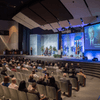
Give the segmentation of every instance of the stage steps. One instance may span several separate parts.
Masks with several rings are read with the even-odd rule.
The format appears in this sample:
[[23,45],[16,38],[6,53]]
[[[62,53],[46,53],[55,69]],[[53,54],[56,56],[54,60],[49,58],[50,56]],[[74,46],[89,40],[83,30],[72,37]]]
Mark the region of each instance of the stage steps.
[[84,71],[85,74],[90,76],[94,76],[95,77],[100,78],[100,64],[90,63],[81,63],[81,67]]

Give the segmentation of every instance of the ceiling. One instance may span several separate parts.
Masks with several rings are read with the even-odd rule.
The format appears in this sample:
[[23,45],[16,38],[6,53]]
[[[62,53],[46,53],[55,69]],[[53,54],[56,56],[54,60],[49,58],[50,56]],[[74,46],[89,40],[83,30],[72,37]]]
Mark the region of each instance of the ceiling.
[[45,30],[48,29],[54,29],[63,27],[67,27],[71,25],[79,25],[83,24],[81,19],[79,18],[82,18],[84,23],[86,24],[91,23],[95,21],[97,22],[96,17],[96,16],[100,16],[100,0],[2,0],[3,2],[0,1],[0,20],[12,20],[12,19],[18,22],[31,29],[38,27],[39,27]]

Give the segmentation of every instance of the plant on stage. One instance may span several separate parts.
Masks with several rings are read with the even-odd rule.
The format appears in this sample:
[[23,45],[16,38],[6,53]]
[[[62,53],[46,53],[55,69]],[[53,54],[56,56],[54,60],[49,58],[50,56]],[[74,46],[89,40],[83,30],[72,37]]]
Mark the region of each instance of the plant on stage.
[[54,56],[53,54],[54,58],[60,58],[61,56],[62,55],[54,54]]
[[55,51],[57,51],[56,47],[53,47],[54,55],[55,53]]
[[44,50],[44,46],[41,47],[42,55],[43,55]]
[[52,50],[52,46],[50,46],[51,51]]

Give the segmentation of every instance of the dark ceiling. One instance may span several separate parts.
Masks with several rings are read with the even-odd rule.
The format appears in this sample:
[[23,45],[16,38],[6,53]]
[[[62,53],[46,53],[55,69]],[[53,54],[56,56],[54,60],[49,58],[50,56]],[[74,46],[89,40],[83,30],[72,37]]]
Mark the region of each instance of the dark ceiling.
[[[41,25],[44,25],[50,23],[58,22],[59,21],[72,19],[73,17],[70,13],[60,1],[61,0],[41,0],[40,2],[33,4],[30,5],[21,11],[21,12],[27,16],[32,19],[36,22]],[[38,16],[39,18],[39,19],[35,17]]]
[[42,25],[49,23],[57,22],[59,21],[66,20],[74,18],[73,17],[69,12],[63,5],[60,1],[61,0],[0,0],[0,20],[12,20],[12,17],[17,14],[17,13],[21,11],[24,14],[28,17],[30,18],[39,24]]
[[31,4],[42,0],[0,0],[0,20],[12,20],[12,17],[20,11],[22,10],[20,9],[24,9],[22,8],[26,7]]

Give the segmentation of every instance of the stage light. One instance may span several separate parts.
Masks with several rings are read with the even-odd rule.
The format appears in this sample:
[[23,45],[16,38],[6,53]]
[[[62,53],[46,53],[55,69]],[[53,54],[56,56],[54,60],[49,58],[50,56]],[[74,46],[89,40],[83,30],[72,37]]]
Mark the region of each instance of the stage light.
[[95,58],[95,57],[91,60],[94,61],[98,61],[98,58]]

